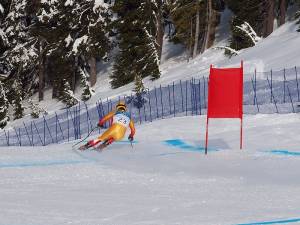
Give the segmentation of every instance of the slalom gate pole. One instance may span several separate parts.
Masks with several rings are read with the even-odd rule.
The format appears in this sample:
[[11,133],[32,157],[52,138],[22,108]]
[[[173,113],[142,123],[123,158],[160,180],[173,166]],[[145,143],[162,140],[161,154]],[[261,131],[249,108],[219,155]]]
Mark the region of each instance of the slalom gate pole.
[[86,140],[90,135],[93,131],[97,129],[97,126],[92,129],[91,130],[86,137],[82,140],[78,142],[73,145],[72,144],[72,148]]

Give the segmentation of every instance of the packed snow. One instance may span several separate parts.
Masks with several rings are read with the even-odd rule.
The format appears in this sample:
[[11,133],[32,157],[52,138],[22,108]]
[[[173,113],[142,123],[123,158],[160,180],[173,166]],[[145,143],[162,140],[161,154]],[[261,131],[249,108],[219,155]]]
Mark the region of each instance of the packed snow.
[[256,222],[285,221],[300,221],[300,182],[299,178],[300,162],[300,119],[298,114],[287,114],[285,115],[250,115],[244,117],[244,148],[239,150],[239,132],[240,120],[228,120],[218,119],[210,121],[208,155],[204,154],[205,127],[206,117],[202,116],[173,118],[161,120],[138,126],[133,147],[126,141],[113,144],[101,153],[93,151],[83,152],[72,150],[72,145],[77,142],[41,147],[0,147],[0,178],[0,225],[15,224],[52,224],[73,224],[130,225],[134,224],[169,225],[195,225],[248,224]]

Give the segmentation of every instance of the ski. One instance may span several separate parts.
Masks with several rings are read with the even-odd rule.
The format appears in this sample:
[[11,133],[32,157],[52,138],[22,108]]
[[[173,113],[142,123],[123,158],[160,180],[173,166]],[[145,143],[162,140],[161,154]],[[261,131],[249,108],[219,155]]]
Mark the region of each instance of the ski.
[[[94,147],[90,150],[101,151],[110,144],[107,142],[103,142],[105,143],[102,143],[98,146],[96,147]],[[86,144],[81,146],[78,148],[81,152],[82,151],[86,150],[90,148],[88,145],[89,144]]]
[[107,142],[105,142],[101,144],[94,149],[97,151],[101,151],[109,145]]
[[83,151],[89,148],[88,145],[89,144],[86,144],[81,146],[77,149]]

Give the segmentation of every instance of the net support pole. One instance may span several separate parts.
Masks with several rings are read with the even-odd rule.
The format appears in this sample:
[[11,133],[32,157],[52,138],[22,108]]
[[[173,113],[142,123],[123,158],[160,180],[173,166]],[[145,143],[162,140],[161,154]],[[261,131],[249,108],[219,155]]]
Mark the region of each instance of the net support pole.
[[207,151],[208,147],[208,131],[209,119],[207,116],[206,127],[206,134],[205,149],[205,154],[207,154],[208,150]]

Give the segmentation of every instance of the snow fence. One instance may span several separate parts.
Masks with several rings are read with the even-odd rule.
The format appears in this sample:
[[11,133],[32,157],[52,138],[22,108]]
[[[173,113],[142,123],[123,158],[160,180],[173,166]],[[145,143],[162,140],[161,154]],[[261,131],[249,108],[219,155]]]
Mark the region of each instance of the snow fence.
[[[80,139],[86,137],[88,133],[95,134],[100,133],[104,131],[99,128],[93,130],[97,124],[99,119],[112,110],[118,101],[123,100],[127,103],[129,112],[136,124],[139,124],[169,117],[199,115],[206,114],[207,106],[208,78],[204,77],[201,78],[175,82],[166,86],[155,87],[154,89],[145,91],[139,95],[133,94],[129,96],[120,96],[117,98],[104,100],[100,99],[95,105],[86,105],[83,101],[73,107],[59,111],[54,114],[45,116],[41,118],[24,123],[20,126],[2,130],[0,133],[0,146],[42,146],[54,143],[60,143]],[[259,72],[255,72],[252,74],[245,74],[244,79],[244,92],[243,101],[245,114],[270,113],[297,113],[299,109],[298,104],[300,102],[298,73],[300,67],[296,67],[279,71]]]

